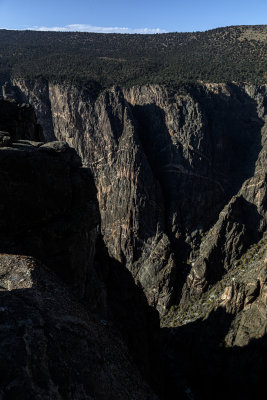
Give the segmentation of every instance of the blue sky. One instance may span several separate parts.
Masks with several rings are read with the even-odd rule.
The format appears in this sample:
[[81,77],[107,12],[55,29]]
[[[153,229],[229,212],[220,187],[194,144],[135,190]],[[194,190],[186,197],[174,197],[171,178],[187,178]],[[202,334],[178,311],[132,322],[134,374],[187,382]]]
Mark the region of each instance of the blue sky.
[[232,25],[240,25],[267,24],[267,0],[167,0],[163,1],[155,0],[76,0],[47,0],[43,1],[33,0],[0,0],[0,28],[11,29],[63,30],[73,30],[107,32],[132,32],[147,33],[181,31],[195,31],[211,29],[217,27]]

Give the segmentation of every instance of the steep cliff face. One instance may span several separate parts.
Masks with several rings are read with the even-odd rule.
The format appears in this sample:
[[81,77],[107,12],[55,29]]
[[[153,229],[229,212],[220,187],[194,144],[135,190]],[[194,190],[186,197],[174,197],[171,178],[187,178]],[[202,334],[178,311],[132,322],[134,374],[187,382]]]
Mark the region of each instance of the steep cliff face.
[[[135,279],[144,288],[150,303],[163,310],[170,297],[170,283],[174,264],[168,237],[164,232],[165,219],[164,214],[164,207],[160,185],[154,177],[140,140],[130,106],[125,99],[122,92],[118,90],[103,93],[94,104],[90,99],[89,94],[72,87],[68,88],[50,85],[49,90],[54,132],[57,138],[65,140],[77,149],[85,165],[90,166],[93,172],[97,188],[103,238],[111,257],[125,264],[132,273]],[[143,267],[143,261],[147,263],[147,267]],[[29,96],[29,101],[34,102],[33,98]]]
[[[127,266],[136,281],[143,289],[150,303],[164,315],[170,304],[179,300],[184,280],[183,298],[194,297],[219,278],[251,243],[259,239],[266,226],[266,114],[266,87],[232,84],[205,84],[193,87],[174,89],[153,85],[122,90],[115,88],[105,91],[95,101],[88,91],[66,85],[62,86],[39,82],[17,81],[13,82],[22,96],[35,106],[38,119],[45,128],[45,136],[65,140],[78,151],[85,165],[89,166],[93,172],[97,188],[103,237],[110,255]],[[200,246],[202,238],[209,232],[206,242],[208,246]],[[244,218],[239,215],[241,202]],[[225,217],[219,214],[226,206]],[[252,221],[255,215],[257,219],[257,228]],[[246,205],[251,216],[246,217]],[[228,215],[232,222],[226,221]],[[235,239],[236,233],[240,240]],[[236,200],[230,200],[236,195]]]
[[[44,143],[36,140],[42,132],[34,117],[33,109],[29,106],[25,107],[12,101],[0,101],[0,127],[5,130],[0,133],[0,179],[1,195],[0,218],[0,278],[1,306],[0,310],[2,339],[0,349],[1,366],[3,365],[0,393],[4,400],[18,397],[30,399],[36,398],[75,399],[156,398],[145,382],[146,379],[159,390],[157,337],[159,327],[157,313],[148,306],[144,294],[135,285],[131,274],[120,263],[109,256],[99,231],[100,221],[94,181],[90,172],[81,166],[81,161],[74,149],[59,141]],[[12,117],[8,124],[8,114]]]

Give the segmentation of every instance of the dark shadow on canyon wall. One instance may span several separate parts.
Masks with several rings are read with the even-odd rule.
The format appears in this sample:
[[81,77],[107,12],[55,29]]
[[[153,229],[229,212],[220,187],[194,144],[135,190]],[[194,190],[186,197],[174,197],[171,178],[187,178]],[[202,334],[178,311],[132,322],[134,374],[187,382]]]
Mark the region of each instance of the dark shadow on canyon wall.
[[220,308],[209,316],[207,320],[198,321],[176,328],[162,328],[162,340],[163,358],[166,372],[165,379],[165,398],[169,400],[175,400],[178,393],[188,392],[186,398],[197,400],[226,400],[249,400],[255,398],[265,398],[267,394],[266,380],[267,366],[267,336],[253,340],[245,347],[225,347],[224,339],[229,329],[233,316],[226,313],[224,309]]
[[[254,175],[255,163],[261,149],[261,129],[264,122],[257,116],[257,103],[246,94],[242,88],[231,85],[232,98],[223,94],[218,95],[205,93],[192,87],[191,95],[199,107],[198,112],[201,117],[201,129],[197,136],[203,136],[199,138],[194,136],[194,126],[188,115],[183,115],[187,110],[180,110],[173,118],[178,118],[179,136],[171,136],[166,124],[166,115],[164,110],[154,104],[137,105],[132,107],[133,115],[137,121],[139,137],[145,153],[155,177],[160,183],[166,207],[166,234],[171,229],[169,220],[174,211],[181,213],[181,218],[188,217],[186,205],[194,200],[194,207],[199,211],[195,221],[191,219],[191,226],[184,221],[185,229],[214,223],[218,217],[218,213],[231,197],[237,193],[244,181]],[[210,211],[209,209],[212,204],[209,200],[209,196],[214,197],[214,206]],[[216,191],[217,181],[222,188],[219,195]],[[199,186],[200,175],[208,179],[206,184],[203,180]],[[183,145],[193,147],[184,152]],[[195,199],[195,192],[199,192],[200,198]],[[186,136],[187,131],[191,132],[191,137]],[[180,136],[184,136],[182,143]],[[184,122],[187,117],[187,126]],[[201,138],[203,143],[198,143]],[[207,222],[203,221],[204,216]],[[201,152],[205,157],[201,157]]]
[[152,307],[148,306],[146,298],[142,289],[136,285],[132,276],[128,269],[118,261],[110,257],[106,246],[101,235],[99,235],[96,245],[95,262],[95,266],[100,281],[104,284],[105,308],[103,315],[116,326],[125,342],[133,359],[142,375],[155,391],[156,393],[160,394],[162,390],[162,382],[160,361],[160,332],[158,312]]
[[209,93],[206,97],[205,101],[201,103],[204,93],[204,89],[194,90],[193,95],[195,101],[199,102],[201,109],[205,114],[206,118],[206,129],[212,143],[214,157],[213,162],[215,173],[221,175],[221,180],[225,176],[230,178],[229,182],[225,182],[227,187],[229,184],[229,195],[232,197],[240,188],[243,182],[254,175],[255,167],[255,163],[262,148],[261,139],[261,129],[265,122],[259,118],[257,110],[258,106],[255,100],[248,95],[242,86],[235,85],[234,83],[227,83],[227,90],[231,93],[231,97],[221,92],[219,94]]
[[[246,178],[253,175],[255,165],[261,146],[261,129],[263,122],[258,116],[256,102],[246,94],[242,87],[234,84],[228,84],[228,89],[231,95],[229,96],[222,92],[215,94],[200,85],[189,85],[185,88],[178,89],[184,96],[180,104],[175,104],[176,111],[171,107],[175,101],[176,90],[168,87],[167,109],[170,105],[171,111],[166,112],[160,107],[154,104],[134,105],[127,104],[132,113],[137,127],[137,135],[142,145],[141,149],[149,163],[152,174],[159,185],[163,200],[160,209],[164,209],[165,231],[169,238],[177,267],[177,274],[173,272],[176,289],[174,296],[177,302],[182,288],[188,274],[189,268],[186,262],[192,246],[198,247],[200,239],[200,231],[205,232],[215,223],[222,208],[239,189]],[[51,107],[49,100],[48,85],[47,81],[28,81],[28,93],[34,93],[34,84],[40,85],[42,92],[38,112],[46,126],[44,130],[53,133],[50,138],[54,138]],[[115,115],[113,110],[111,106],[107,110],[113,131],[117,133],[116,141],[123,129],[123,125]],[[180,138],[167,130],[166,119],[176,118]],[[145,226],[140,242],[156,235],[157,224],[154,220],[153,228],[154,232],[149,232]],[[143,249],[138,243],[133,256],[135,260],[139,258]],[[81,95],[85,103],[90,96],[85,89]],[[144,209],[143,213],[149,221],[150,209]],[[81,123],[81,116],[77,113],[77,128]],[[161,202],[160,196],[155,196],[157,202]],[[200,131],[195,127],[196,122],[200,127]],[[121,92],[121,101],[125,101]],[[105,96],[111,96],[109,92]]]
[[171,242],[172,250],[175,256],[178,272],[176,285],[178,298],[188,273],[187,258],[195,238],[191,235],[200,229],[205,232],[215,223],[221,210],[238,191],[245,180],[253,176],[257,159],[261,148],[261,129],[264,122],[257,116],[257,103],[247,95],[241,87],[229,85],[231,96],[204,92],[204,89],[192,86],[189,92],[194,101],[196,117],[200,118],[202,126],[200,131],[194,132],[194,121],[189,118],[193,105],[184,103],[172,117],[178,119],[179,136],[169,132],[166,123],[166,117],[170,118],[161,107],[151,104],[129,106],[136,121],[138,135],[155,180],[159,182],[164,203],[163,208],[165,212],[165,225],[164,229]]

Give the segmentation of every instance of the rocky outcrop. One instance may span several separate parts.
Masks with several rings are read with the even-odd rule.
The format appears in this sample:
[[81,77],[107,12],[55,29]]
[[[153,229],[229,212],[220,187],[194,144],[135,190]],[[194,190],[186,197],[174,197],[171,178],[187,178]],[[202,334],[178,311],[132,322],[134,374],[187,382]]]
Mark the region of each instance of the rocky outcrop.
[[12,140],[20,139],[21,140],[25,139],[39,141],[43,141],[42,129],[37,123],[35,113],[33,107],[28,104],[24,103],[19,104],[13,99],[7,101],[0,98],[0,108],[1,112],[0,117],[0,131],[6,132],[10,135]]
[[257,246],[253,248],[242,257],[243,267],[239,273],[234,275],[231,282],[226,285],[224,290],[219,299],[219,305],[225,308],[228,313],[236,316],[231,325],[228,333],[225,338],[225,345],[229,347],[237,346],[241,347],[249,345],[252,339],[258,339],[264,337],[267,333],[267,250],[266,252],[267,237],[265,236]]
[[47,144],[25,140],[11,143],[10,147],[2,147],[0,153],[1,216],[0,231],[0,251],[15,254],[25,254],[34,256],[57,272],[66,282],[70,283],[82,297],[91,289],[93,276],[94,251],[97,234],[98,217],[94,184],[92,179],[86,170],[80,168],[80,160],[75,151],[65,143],[59,142],[52,142]]
[[[45,82],[30,82],[21,80],[13,82],[23,97],[33,104],[39,120],[45,128],[45,137],[63,139],[77,150],[84,164],[92,169],[97,189],[103,237],[110,255],[128,268],[136,281],[143,289],[150,304],[164,314],[171,304],[179,300],[183,284],[187,280],[182,297],[196,294],[195,283],[201,280],[200,293],[215,279],[209,265],[221,258],[228,260],[219,262],[218,274],[227,269],[235,256],[231,252],[231,240],[221,247],[221,243],[214,244],[219,250],[206,249],[190,273],[190,263],[195,263],[202,238],[220,218],[219,214],[235,195],[256,206],[259,216],[258,227],[250,225],[244,234],[239,223],[240,235],[245,235],[244,243],[235,245],[236,258],[255,240],[253,230],[263,232],[266,208],[263,191],[259,197],[256,190],[261,181],[264,189],[266,149],[265,145],[266,127],[265,123],[266,87],[236,84],[204,84],[175,89],[156,85],[150,85],[123,90],[116,88],[105,91],[95,100],[88,90],[66,85],[57,85]],[[229,225],[227,236],[234,238]],[[208,238],[213,237],[214,229]]]
[[[266,229],[266,220],[264,212],[262,216],[258,211],[262,206],[261,201],[258,209],[255,204],[248,202],[241,194],[232,198],[230,202],[223,210],[220,214],[218,221],[212,229],[207,234],[200,246],[199,253],[196,259],[192,264],[192,268],[188,276],[186,284],[184,288],[182,303],[185,304],[192,298],[199,298],[208,286],[220,281],[224,274],[234,266],[236,262],[252,243],[257,243],[262,234]],[[264,199],[266,195],[266,188],[265,179],[258,178],[261,184],[257,184],[258,188],[257,199]]]
[[1,305],[0,309],[1,339],[0,353],[1,367],[1,381],[0,390],[1,398],[5,400],[17,398],[30,400],[37,399],[74,399],[78,400],[91,399],[139,399],[157,399],[145,383],[131,360],[127,348],[118,335],[117,331],[105,321],[97,322],[77,300],[66,285],[59,281],[58,277],[34,259],[29,257],[16,255],[0,254],[0,291]]
[[[5,365],[4,379],[0,389],[4,399],[14,398],[15,393],[20,393],[21,398],[97,398],[156,398],[144,381],[149,381],[156,390],[160,389],[158,349],[157,345],[159,324],[157,313],[148,306],[145,297],[140,288],[136,287],[132,276],[120,263],[109,256],[100,233],[100,220],[93,177],[88,169],[81,167],[81,161],[77,153],[64,142],[57,141],[46,143],[34,140],[39,138],[40,128],[33,119],[27,140],[28,122],[24,120],[19,103],[9,102],[5,106],[10,107],[14,117],[13,123],[8,125],[7,112],[0,113],[0,125],[5,131],[0,137],[0,179],[1,195],[0,218],[0,251],[2,255],[0,262],[1,290],[4,305],[1,323],[6,337],[8,331],[9,341],[4,341],[0,351],[1,365]],[[16,352],[21,355],[16,365],[13,348],[15,343]],[[23,140],[17,139],[21,133]]]

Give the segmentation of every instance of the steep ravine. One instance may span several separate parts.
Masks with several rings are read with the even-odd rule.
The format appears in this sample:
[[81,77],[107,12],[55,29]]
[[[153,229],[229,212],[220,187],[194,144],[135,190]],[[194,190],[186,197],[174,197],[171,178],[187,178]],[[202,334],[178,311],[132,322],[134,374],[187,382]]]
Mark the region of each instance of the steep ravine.
[[[167,380],[165,399],[176,399],[177,394],[200,400],[229,397],[232,389],[235,399],[248,399],[263,388],[266,369],[266,279],[267,165],[266,161],[267,147],[266,86],[259,87],[243,84],[204,84],[178,88],[150,85],[128,89],[113,88],[102,93],[95,100],[88,90],[66,85],[57,85],[41,81],[32,82],[21,80],[12,83],[16,86],[17,95],[34,106],[38,120],[44,127],[45,141],[54,138],[66,141],[77,150],[84,164],[92,171],[96,185],[103,238],[108,254],[122,266],[127,268],[145,294],[149,303],[161,313],[163,357]],[[237,374],[237,364],[246,383],[244,386]],[[218,394],[218,387],[222,380],[228,382]],[[253,354],[254,365],[249,369],[249,360]]]
[[[143,289],[150,304],[154,306],[163,314],[173,302],[177,302],[181,294],[182,285],[190,271],[190,263],[195,261],[202,236],[217,222],[220,213],[234,195],[241,195],[250,203],[255,204],[259,214],[259,232],[263,232],[265,225],[264,194],[260,195],[252,188],[263,182],[263,192],[265,187],[266,159],[266,127],[265,123],[266,101],[266,87],[232,84],[208,84],[175,90],[157,85],[137,87],[126,90],[115,88],[103,92],[95,101],[86,90],[66,85],[60,86],[41,81],[30,82],[21,80],[13,82],[22,94],[35,108],[38,120],[43,125],[45,137],[50,140],[53,136],[65,140],[79,152],[84,164],[92,169],[97,187],[103,237],[110,255],[127,266],[137,282]],[[238,256],[242,254],[242,249],[257,239],[252,232],[238,248]],[[196,279],[188,277],[184,291],[194,291]],[[198,271],[207,271],[206,262],[200,260]],[[220,271],[229,267],[223,262]],[[227,258],[235,257],[235,252]]]

